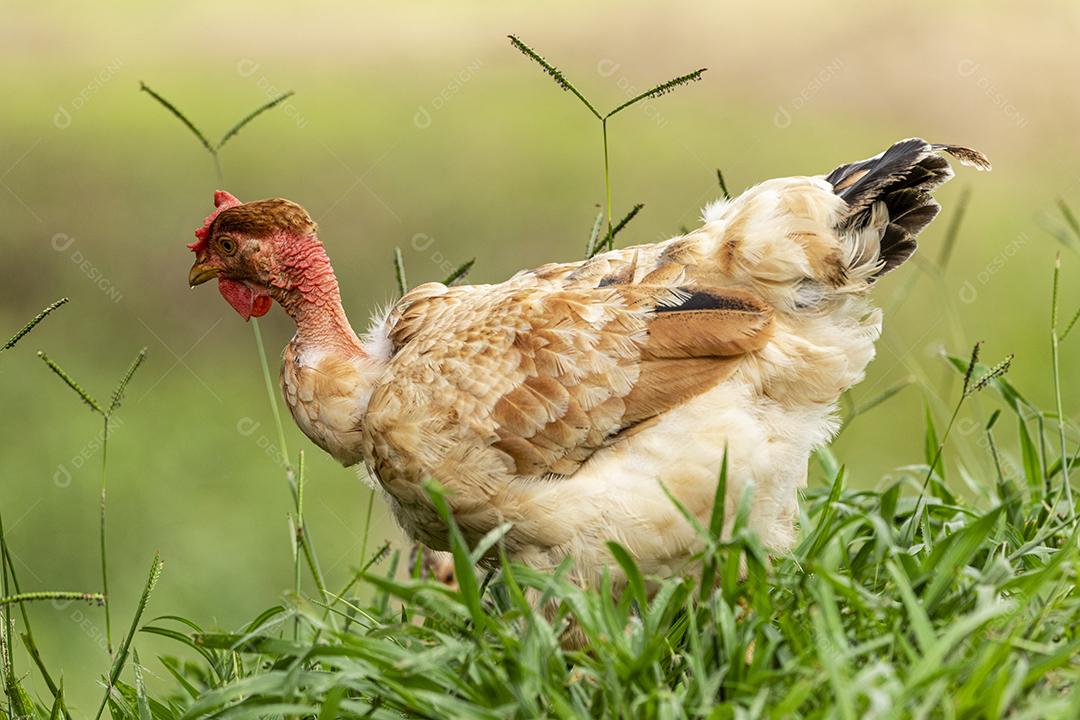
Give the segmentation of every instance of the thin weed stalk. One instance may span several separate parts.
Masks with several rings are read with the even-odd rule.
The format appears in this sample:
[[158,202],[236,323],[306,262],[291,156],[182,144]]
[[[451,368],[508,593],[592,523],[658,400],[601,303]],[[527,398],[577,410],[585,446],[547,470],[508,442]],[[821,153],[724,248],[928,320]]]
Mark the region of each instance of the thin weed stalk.
[[[1060,371],[1058,324],[1058,294],[1061,262],[1060,251],[1055,258],[1052,287],[1051,314],[1051,346],[1053,385],[1055,400],[1061,457],[1062,479],[1060,494],[1063,496],[1068,507],[1070,516],[1075,519],[1076,515],[1076,509],[1073,500],[1069,471],[1070,459],[1066,442],[1065,417],[1063,411]],[[1071,322],[1067,329],[1071,329]]]
[[[303,550],[304,498],[304,453],[302,449],[299,454],[295,510],[294,533],[294,592],[298,598],[302,592],[301,571]],[[300,619],[298,615],[294,620],[294,640],[299,640],[300,628]]]
[[723,173],[721,169],[717,168],[716,170],[717,180],[721,190],[724,199],[729,201],[732,197],[727,187]]
[[[618,113],[644,100],[657,98],[689,83],[700,80],[707,68],[702,68],[661,83],[617,106],[605,114],[601,113],[585,96],[582,92],[567,79],[563,73],[515,35],[509,35],[510,43],[519,51],[542,68],[558,86],[576,96],[581,102],[600,123],[602,140],[605,213],[607,232],[603,241],[595,244],[590,242],[591,256],[602,249],[609,250],[613,249],[615,236],[625,223],[616,228],[613,219],[612,188],[610,169],[610,159],[608,121]],[[632,217],[635,212],[627,217]]]
[[76,591],[40,591],[21,593],[17,592],[10,596],[0,597],[0,606],[40,601],[51,601],[55,600],[66,601],[82,601],[100,604],[104,603],[104,595],[97,593],[88,593]]
[[[25,604],[20,602],[19,606],[24,632],[21,636],[27,651],[38,668],[47,687],[55,699],[58,695],[59,689],[44,663],[37,647],[27,609]],[[21,588],[6,539],[2,517],[0,517],[0,553],[2,557],[0,563],[10,574],[12,588],[17,596],[21,594]]]
[[293,468],[291,462],[280,412],[276,394],[274,389],[258,319],[252,318],[251,322],[264,383],[266,392],[271,409],[282,459],[285,464],[286,478],[293,496],[294,504],[296,501],[296,486]]
[[110,607],[108,601],[109,595],[107,557],[106,519],[107,511],[107,471],[109,423],[109,416],[103,414],[103,429],[99,516],[99,550],[102,585],[102,592],[105,598],[104,605],[107,644],[109,655],[113,654]]
[[981,342],[974,345],[964,376],[961,394],[952,411],[944,432],[939,441],[926,473],[913,513],[907,522],[902,533],[903,543],[908,544],[913,542],[915,534],[921,522],[921,516],[926,508],[925,502],[927,490],[936,469],[940,462],[951,431],[967,398],[987,387],[991,381],[1007,373],[1012,361],[1012,355],[1008,356],[977,379],[974,378],[974,372],[979,362]]
[[111,396],[111,401],[107,408],[100,403],[62,368],[42,351],[37,352],[39,356],[52,372],[71,388],[90,409],[102,418],[102,457],[100,482],[99,531],[99,550],[101,575],[102,597],[106,626],[106,642],[109,654],[113,653],[111,625],[110,598],[108,583],[107,526],[108,443],[110,432],[110,421],[121,406],[126,389],[135,373],[145,360],[147,349],[143,347],[120,379]]
[[183,124],[196,138],[211,157],[215,168],[215,173],[219,183],[223,182],[224,178],[220,158],[220,153],[225,144],[235,136],[248,124],[260,115],[278,105],[296,93],[288,91],[260,106],[245,116],[225,132],[217,143],[212,143],[202,131],[176,106],[143,82],[140,82],[140,90],[149,95]]
[[0,346],[0,352],[8,350],[12,348],[25,336],[30,332],[43,320],[54,311],[65,304],[70,301],[67,297],[63,297],[46,307],[17,332],[2,346]]
[[126,662],[134,635],[138,628],[139,623],[149,601],[150,596],[160,576],[163,566],[160,556],[155,554],[148,577],[128,631],[120,645],[108,677],[104,696],[95,716],[95,720],[99,720],[111,696]]
[[[0,671],[2,671],[5,694],[8,700],[8,716],[20,714],[22,710],[17,684],[12,647],[14,632],[14,625],[9,606],[3,606],[2,626],[0,628]],[[9,577],[7,560],[5,555],[0,563],[0,588],[5,596],[9,593]],[[0,525],[0,537],[4,531]]]
[[[300,490],[287,448],[283,423],[271,377],[264,345],[258,323],[253,317],[252,323],[265,389],[271,408],[282,457],[285,463],[286,478],[295,509],[300,507]],[[310,572],[319,592],[325,598],[327,596],[326,585],[306,524],[302,517],[298,517],[295,533],[300,540],[300,548],[309,567]]]

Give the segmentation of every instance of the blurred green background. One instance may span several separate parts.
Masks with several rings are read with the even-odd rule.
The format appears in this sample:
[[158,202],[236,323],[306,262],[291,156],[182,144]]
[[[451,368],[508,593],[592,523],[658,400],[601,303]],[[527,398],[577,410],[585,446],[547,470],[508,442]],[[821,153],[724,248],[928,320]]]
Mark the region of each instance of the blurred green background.
[[[956,388],[940,349],[965,354],[981,338],[989,359],[1016,352],[1013,380],[1039,403],[1051,403],[1048,324],[1058,196],[1080,206],[1075,132],[1080,120],[1074,69],[1080,65],[1080,6],[1072,2],[996,3],[548,3],[128,3],[94,5],[10,3],[1,13],[0,239],[3,243],[0,332],[4,339],[60,295],[72,300],[0,361],[0,508],[25,589],[98,589],[99,421],[33,355],[43,348],[93,393],[105,397],[139,347],[149,347],[149,359],[132,384],[110,445],[109,517],[115,633],[125,628],[155,549],[167,564],[148,616],[182,613],[212,627],[234,628],[274,602],[291,583],[288,490],[271,448],[276,438],[250,330],[210,288],[186,288],[191,232],[208,212],[217,182],[211,160],[188,131],[138,88],[142,80],[180,107],[214,140],[243,115],[286,89],[297,95],[244,129],[221,153],[225,188],[245,200],[281,195],[304,204],[319,223],[355,324],[395,295],[391,256],[400,246],[411,284],[438,279],[475,255],[474,282],[497,282],[520,268],[580,257],[603,189],[599,126],[593,117],[508,44],[506,33],[516,33],[556,64],[603,110],[658,82],[699,67],[710,68],[702,81],[618,116],[610,126],[616,216],[641,201],[646,208],[619,239],[623,244],[659,240],[696,223],[701,206],[718,195],[714,169],[722,168],[732,192],[777,175],[822,173],[912,135],[979,147],[995,161],[991,175],[964,169],[939,195],[945,213],[924,235],[918,258],[876,289],[887,316],[878,356],[853,397],[862,403],[909,376],[918,383],[854,423],[834,446],[857,484],[871,486],[922,457],[924,400],[943,423]],[[289,449],[308,451],[307,517],[330,584],[337,588],[359,564],[368,491],[353,471],[336,466],[287,423]],[[101,612],[92,607],[32,607],[45,659],[63,669],[70,697],[85,710],[107,665]],[[964,186],[973,192],[955,251],[943,273],[936,268],[942,239]],[[292,329],[277,308],[262,323],[273,366]],[[1069,312],[1080,303],[1078,257],[1065,249],[1062,304]],[[985,454],[970,448],[949,460],[976,478],[989,467]],[[371,549],[386,535],[403,544],[377,499]],[[137,644],[152,676],[165,675],[152,656],[164,645],[141,637]],[[988,396],[973,404],[965,433],[994,406]]]

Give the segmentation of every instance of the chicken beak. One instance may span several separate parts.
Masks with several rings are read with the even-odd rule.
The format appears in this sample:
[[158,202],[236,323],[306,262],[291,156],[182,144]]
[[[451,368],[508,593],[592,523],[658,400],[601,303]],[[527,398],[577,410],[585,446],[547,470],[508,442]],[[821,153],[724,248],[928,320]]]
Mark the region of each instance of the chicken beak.
[[193,288],[217,276],[220,272],[220,268],[206,266],[196,262],[192,267],[189,273],[189,285]]

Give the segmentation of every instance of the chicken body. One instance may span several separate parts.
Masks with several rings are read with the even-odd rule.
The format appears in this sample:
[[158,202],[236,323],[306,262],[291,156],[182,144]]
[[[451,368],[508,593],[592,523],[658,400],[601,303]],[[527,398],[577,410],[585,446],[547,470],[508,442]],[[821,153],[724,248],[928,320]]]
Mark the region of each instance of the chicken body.
[[941,149],[973,165],[989,167],[973,150],[909,140],[870,160],[843,166],[827,176],[774,179],[708,208],[701,229],[661,243],[614,250],[581,262],[548,265],[519,273],[501,284],[451,287],[429,282],[408,292],[359,339],[346,322],[333,276],[311,222],[245,220],[284,213],[278,206],[227,202],[204,226],[208,244],[191,275],[212,270],[214,238],[224,234],[250,253],[244,272],[221,269],[222,294],[236,307],[265,308],[264,293],[280,303],[297,321],[298,332],[285,351],[281,380],[288,406],[304,433],[345,465],[364,463],[382,488],[399,523],[411,536],[435,550],[448,548],[448,532],[421,485],[426,477],[441,483],[456,521],[472,542],[504,522],[512,524],[503,541],[511,558],[547,570],[570,556],[576,577],[587,583],[612,564],[606,542],[622,543],[647,574],[666,575],[682,570],[700,542],[664,489],[701,520],[708,521],[725,452],[729,463],[725,516],[730,521],[741,496],[748,492],[750,526],[775,553],[790,548],[809,455],[836,432],[835,405],[841,393],[863,378],[882,324],[866,293],[880,275],[903,262],[915,249],[914,237],[939,210],[928,191],[952,175]]

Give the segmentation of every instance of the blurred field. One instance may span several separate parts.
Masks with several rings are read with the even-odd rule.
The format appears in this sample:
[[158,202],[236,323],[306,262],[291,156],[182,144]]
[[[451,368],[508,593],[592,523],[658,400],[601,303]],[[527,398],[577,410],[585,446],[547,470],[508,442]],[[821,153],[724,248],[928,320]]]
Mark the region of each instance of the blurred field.
[[[1050,404],[1048,282],[1058,244],[1046,228],[1061,226],[1053,202],[1060,196],[1080,207],[1074,135],[1080,112],[1073,74],[1080,60],[1080,6],[1069,2],[910,4],[901,9],[842,3],[827,12],[795,3],[722,9],[713,4],[446,4],[399,7],[318,3],[196,3],[167,8],[122,1],[106,9],[49,4],[5,8],[0,30],[2,116],[0,138],[0,235],[4,251],[0,333],[4,339],[43,306],[65,294],[73,299],[14,351],[0,356],[1,511],[25,586],[97,590],[98,420],[33,355],[40,347],[102,397],[142,345],[151,355],[132,387],[110,447],[110,554],[116,622],[123,628],[155,549],[167,566],[150,614],[181,613],[226,628],[252,616],[291,583],[287,488],[268,444],[275,435],[249,328],[211,290],[187,290],[188,243],[218,186],[210,159],[179,123],[137,89],[142,79],[186,111],[212,139],[281,90],[298,94],[248,127],[223,150],[224,187],[244,200],[281,195],[304,204],[319,223],[355,325],[393,296],[392,251],[401,246],[411,284],[435,279],[475,255],[474,282],[498,281],[520,268],[581,255],[602,189],[599,129],[588,113],[509,46],[505,34],[518,33],[553,61],[599,105],[608,108],[670,76],[708,66],[704,80],[611,121],[615,214],[640,201],[647,206],[619,240],[647,242],[695,225],[700,207],[718,194],[714,172],[721,167],[733,192],[771,176],[821,173],[911,135],[977,146],[995,161],[989,176],[966,169],[939,196],[945,212],[924,236],[919,261],[884,281],[877,298],[888,310],[878,358],[854,398],[867,400],[908,375],[920,382],[846,430],[835,450],[865,487],[918,454],[923,396],[940,413],[954,384],[938,353],[943,346],[962,355],[981,338],[991,356],[1017,353],[1012,379],[1039,403]],[[308,517],[325,569],[336,587],[359,562],[367,487],[312,446],[288,423],[289,448],[309,450]],[[97,610],[33,607],[43,653],[65,671],[71,696],[85,703],[107,662]],[[939,244],[963,186],[973,193],[957,247],[942,278],[933,276]],[[1063,308],[1077,307],[1080,257],[1065,250]],[[261,325],[274,356],[292,332],[277,309]],[[396,533],[377,507],[378,536]],[[892,301],[912,279],[917,283],[898,307]],[[986,467],[986,457],[960,458],[969,467]]]

